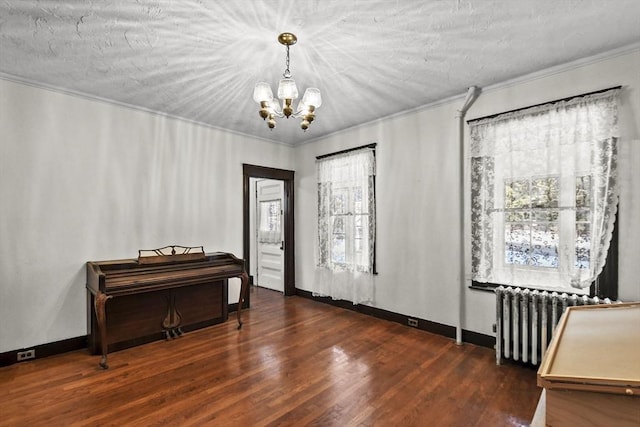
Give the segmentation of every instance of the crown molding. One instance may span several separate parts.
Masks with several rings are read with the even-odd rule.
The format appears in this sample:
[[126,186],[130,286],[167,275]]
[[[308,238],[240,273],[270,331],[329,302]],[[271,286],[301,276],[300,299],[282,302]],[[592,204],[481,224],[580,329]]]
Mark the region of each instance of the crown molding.
[[555,66],[531,73],[502,82],[484,87],[482,91],[490,91],[504,89],[516,85],[526,83],[591,65],[625,55],[631,54],[640,50],[640,42],[636,42],[619,48],[598,54]]
[[[524,75],[498,83],[484,87],[479,87],[482,92],[493,91],[533,81],[593,64],[625,55],[640,51],[640,41],[632,44],[608,51],[562,64]],[[416,113],[421,111],[438,107],[442,105],[464,100],[467,93],[466,91],[462,94],[453,96],[389,115],[364,123],[343,129],[296,144],[296,146],[299,146],[315,142],[344,133],[373,125],[381,122]]]
[[285,142],[252,135],[222,127],[199,121],[131,104],[94,95],[88,94],[84,92],[72,90],[53,85],[43,83],[6,73],[0,71],[0,79],[19,84],[36,88],[79,98],[90,101],[113,105],[166,118],[180,121],[239,136],[285,146],[291,147],[294,145]]

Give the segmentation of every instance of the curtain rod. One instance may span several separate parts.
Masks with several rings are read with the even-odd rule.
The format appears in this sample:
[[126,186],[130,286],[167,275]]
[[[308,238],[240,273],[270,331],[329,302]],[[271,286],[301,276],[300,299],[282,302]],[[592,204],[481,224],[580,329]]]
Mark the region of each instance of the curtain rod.
[[370,144],[361,146],[343,150],[341,151],[336,152],[322,155],[316,157],[316,160],[318,160],[337,155],[343,154],[362,149],[367,148],[372,148],[372,149],[376,147],[377,143],[372,143]]
[[558,99],[537,104],[507,111],[478,118],[467,120],[467,124],[473,122],[486,119],[490,119],[501,115],[525,110],[530,108],[534,108],[539,106],[561,102],[570,100],[575,98],[587,96],[605,92],[616,89],[620,89],[623,87],[620,85],[612,87],[598,90],[590,92]]

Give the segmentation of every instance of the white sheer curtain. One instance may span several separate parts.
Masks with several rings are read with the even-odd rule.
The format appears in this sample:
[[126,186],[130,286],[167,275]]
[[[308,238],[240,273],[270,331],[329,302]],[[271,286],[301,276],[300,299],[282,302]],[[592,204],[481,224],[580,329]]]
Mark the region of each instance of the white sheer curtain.
[[316,264],[313,293],[319,296],[329,296],[335,299],[349,300],[355,304],[373,301],[375,225],[375,199],[374,192],[375,158],[374,151],[368,148],[317,160],[318,193],[318,226]]
[[259,205],[259,219],[258,238],[260,243],[270,243],[274,244],[281,243],[282,239],[281,224],[281,205],[280,200],[272,200],[270,201],[261,201]]
[[470,122],[471,139],[472,219],[472,276],[474,281],[554,289],[586,289],[602,270],[611,238],[618,202],[617,171],[617,105],[619,89],[608,91]]

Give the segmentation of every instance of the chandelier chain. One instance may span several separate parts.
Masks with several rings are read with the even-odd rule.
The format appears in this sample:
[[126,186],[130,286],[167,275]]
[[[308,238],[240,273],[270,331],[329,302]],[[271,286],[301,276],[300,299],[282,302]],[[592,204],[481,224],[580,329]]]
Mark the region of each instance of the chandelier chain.
[[289,50],[290,46],[288,45],[286,45],[286,67],[283,77],[288,78],[292,77],[291,76],[290,69],[289,71],[290,61],[290,55]]

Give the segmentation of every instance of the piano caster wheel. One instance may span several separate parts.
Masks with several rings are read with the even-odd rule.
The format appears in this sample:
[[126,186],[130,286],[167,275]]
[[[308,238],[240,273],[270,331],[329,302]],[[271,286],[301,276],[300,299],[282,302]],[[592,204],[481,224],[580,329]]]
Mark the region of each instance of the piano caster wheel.
[[172,339],[171,333],[170,330],[165,330],[165,339],[168,341]]
[[179,327],[174,331],[176,332],[176,336],[178,337],[182,336],[184,332],[182,331],[180,327]]

